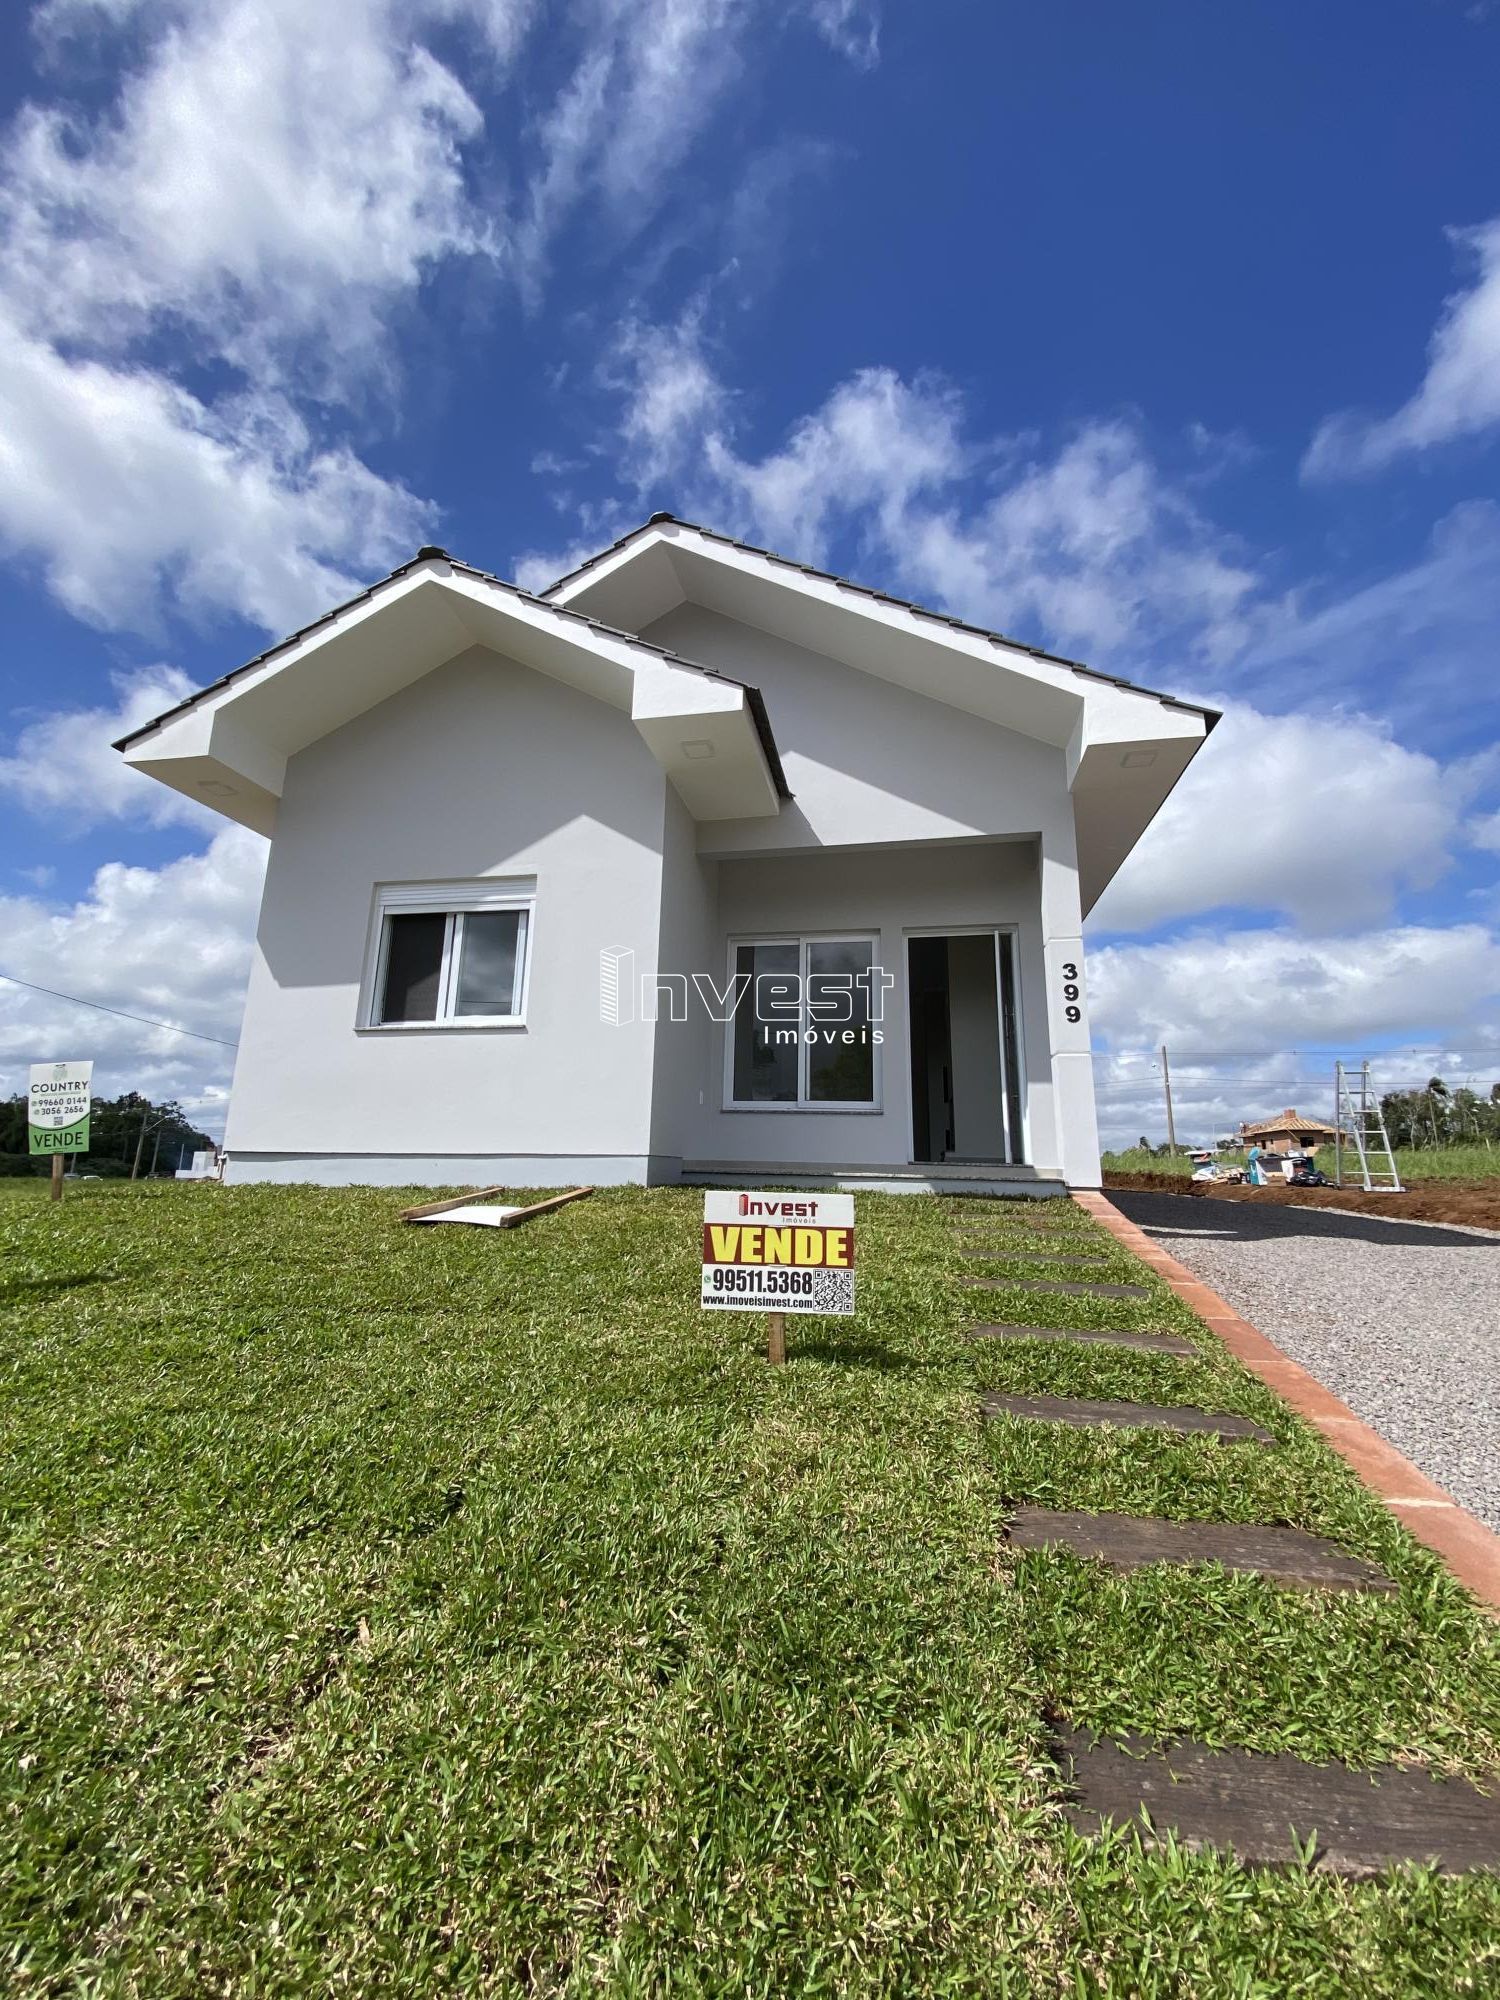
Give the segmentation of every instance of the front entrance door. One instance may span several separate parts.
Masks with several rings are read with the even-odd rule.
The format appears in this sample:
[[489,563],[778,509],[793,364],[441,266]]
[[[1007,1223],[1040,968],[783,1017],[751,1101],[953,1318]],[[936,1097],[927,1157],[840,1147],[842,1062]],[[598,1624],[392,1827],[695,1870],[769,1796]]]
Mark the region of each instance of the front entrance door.
[[911,1043],[914,1156],[917,1161],[1021,1162],[1023,1156],[1012,937],[994,930],[908,938],[908,1015]]

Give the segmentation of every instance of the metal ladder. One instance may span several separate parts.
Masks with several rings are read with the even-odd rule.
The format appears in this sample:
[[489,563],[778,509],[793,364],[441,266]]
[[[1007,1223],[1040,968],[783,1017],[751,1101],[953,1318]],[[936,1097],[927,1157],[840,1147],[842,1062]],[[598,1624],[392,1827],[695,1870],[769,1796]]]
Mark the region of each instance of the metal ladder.
[[1340,1061],[1335,1066],[1335,1184],[1344,1186],[1343,1157],[1345,1147],[1352,1147],[1359,1164],[1360,1182],[1366,1191],[1403,1191],[1377,1093],[1372,1086],[1368,1060],[1354,1070]]

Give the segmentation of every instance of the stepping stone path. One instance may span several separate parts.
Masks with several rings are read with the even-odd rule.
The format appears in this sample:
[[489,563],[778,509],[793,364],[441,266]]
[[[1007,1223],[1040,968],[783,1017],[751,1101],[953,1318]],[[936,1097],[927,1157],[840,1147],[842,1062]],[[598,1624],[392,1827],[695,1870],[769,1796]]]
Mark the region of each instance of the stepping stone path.
[[1116,1298],[1146,1298],[1150,1296],[1149,1288],[1139,1285],[1065,1281],[1022,1277],[1011,1279],[964,1277],[958,1281],[966,1287],[999,1290],[1018,1290],[1080,1296]]
[[1016,1338],[1064,1341],[1107,1345],[1193,1357],[1198,1352],[1189,1340],[1168,1334],[1121,1332],[1101,1330],[1040,1327],[1021,1323],[992,1323],[978,1324],[967,1329],[965,1337],[969,1339],[1005,1339]]
[[959,1254],[967,1259],[985,1261],[1037,1261],[1073,1263],[1109,1262],[1108,1253],[1096,1251],[1058,1251],[1048,1247],[1015,1246],[1007,1245],[981,1248],[962,1248]]
[[[1189,1849],[1225,1849],[1243,1864],[1294,1864],[1313,1840],[1315,1868],[1344,1875],[1367,1875],[1401,1863],[1432,1863],[1444,1874],[1500,1866],[1500,1800],[1456,1779],[1436,1780],[1418,1769],[1391,1767],[1375,1775],[1340,1765],[1210,1747],[1186,1738],[1161,1751],[1139,1736],[1110,1741],[1064,1725],[1054,1731],[1073,1826],[1087,1836],[1112,1823],[1140,1829],[1153,1845],[1169,1833]],[[1067,1548],[1127,1572],[1147,1564],[1213,1562],[1293,1588],[1391,1593],[1396,1584],[1375,1566],[1314,1535],[1287,1527],[1021,1508],[1013,1516],[1008,1539],[1015,1549]],[[1265,1427],[1238,1415],[1124,1402],[989,1391],[980,1396],[982,1413],[1087,1427],[1147,1428],[1275,1445]],[[1194,1355],[1192,1344],[1175,1336],[985,1323],[968,1328],[967,1338],[1071,1340]],[[1121,1298],[1149,1298],[1147,1286],[963,1276],[965,1287]],[[960,1249],[965,1258],[1028,1256],[1075,1263],[1092,1260],[1089,1253],[1057,1253],[1000,1233],[992,1247]]]
[[1298,1845],[1315,1836],[1317,1869],[1361,1876],[1406,1861],[1435,1862],[1444,1874],[1500,1866],[1500,1798],[1487,1797],[1460,1780],[1435,1780],[1420,1770],[1388,1767],[1377,1773],[1239,1750],[1214,1750],[1189,1739],[1147,1754],[1143,1738],[1100,1741],[1070,1727],[1056,1732],[1064,1777],[1075,1799],[1067,1815],[1080,1833],[1098,1833],[1106,1820],[1139,1825],[1143,1810],[1149,1814],[1155,1837],[1170,1832],[1190,1848],[1229,1848],[1241,1862],[1285,1864],[1297,1859]]
[[1186,1434],[1208,1434],[1231,1440],[1249,1440],[1264,1444],[1274,1444],[1273,1435],[1251,1419],[1228,1413],[1210,1412],[1188,1406],[1159,1406],[1110,1400],[1094,1400],[1044,1394],[1030,1395],[985,1391],[979,1400],[985,1417],[1012,1416],[1082,1427],[1108,1425],[1127,1429],[1138,1428],[1161,1429]]
[[1065,1512],[1025,1506],[1016,1512],[1009,1531],[1010,1546],[1023,1549],[1066,1548],[1126,1572],[1151,1563],[1212,1563],[1296,1587],[1385,1592],[1394,1591],[1395,1584],[1374,1564],[1343,1552],[1332,1542],[1294,1528],[1208,1521],[1185,1521],[1107,1513]]

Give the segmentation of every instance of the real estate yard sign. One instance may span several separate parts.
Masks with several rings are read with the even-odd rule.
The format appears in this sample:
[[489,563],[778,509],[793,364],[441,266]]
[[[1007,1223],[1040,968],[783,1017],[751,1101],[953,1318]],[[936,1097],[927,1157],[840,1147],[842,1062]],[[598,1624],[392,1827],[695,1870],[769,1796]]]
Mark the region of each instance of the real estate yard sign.
[[767,1311],[771,1314],[771,1359],[780,1359],[781,1316],[788,1312],[854,1314],[855,1224],[853,1196],[838,1194],[782,1194],[715,1191],[705,1194],[702,1253],[702,1306],[716,1310]]
[[29,1072],[28,1112],[29,1148],[31,1155],[81,1153],[88,1149],[91,1102],[92,1062],[58,1062],[32,1065]]

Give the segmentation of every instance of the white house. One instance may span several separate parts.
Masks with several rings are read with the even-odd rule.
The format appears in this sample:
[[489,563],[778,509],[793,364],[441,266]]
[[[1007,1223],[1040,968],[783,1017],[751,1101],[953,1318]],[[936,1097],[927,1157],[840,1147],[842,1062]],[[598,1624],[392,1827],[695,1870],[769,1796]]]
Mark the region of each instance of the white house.
[[536,597],[428,547],[382,582],[121,741],[128,762],[272,840],[226,1135],[226,1180],[463,1184],[769,1179],[1046,1192],[1100,1181],[1081,923],[1218,719],[1212,713],[660,514]]

